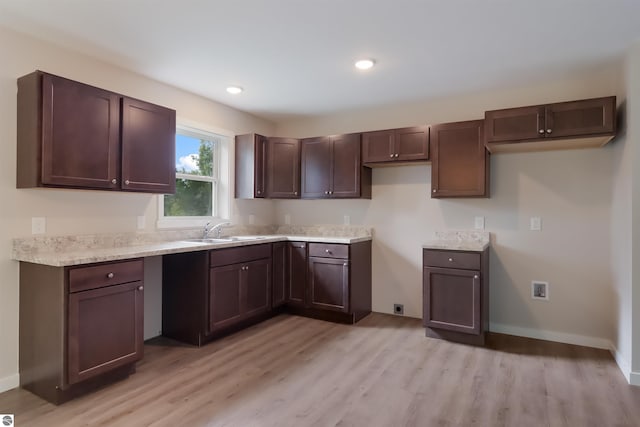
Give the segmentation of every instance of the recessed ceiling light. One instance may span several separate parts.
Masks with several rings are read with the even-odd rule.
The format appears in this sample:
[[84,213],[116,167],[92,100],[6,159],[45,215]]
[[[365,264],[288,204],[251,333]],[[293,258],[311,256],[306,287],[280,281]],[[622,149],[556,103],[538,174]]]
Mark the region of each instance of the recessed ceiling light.
[[372,59],[361,59],[363,60],[358,60],[355,64],[356,68],[360,69],[361,70],[367,70],[373,67],[375,63],[376,62]]
[[231,94],[240,94],[242,91],[243,93],[243,88],[242,88],[238,86],[230,86],[226,88],[226,91]]

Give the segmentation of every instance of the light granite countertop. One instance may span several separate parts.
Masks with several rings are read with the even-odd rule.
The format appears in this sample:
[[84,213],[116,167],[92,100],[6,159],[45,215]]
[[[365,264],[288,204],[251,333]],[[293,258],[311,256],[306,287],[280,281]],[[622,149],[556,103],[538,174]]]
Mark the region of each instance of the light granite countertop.
[[[59,267],[154,256],[244,246],[282,241],[297,241],[344,244],[349,244],[372,240],[371,229],[360,227],[347,227],[315,226],[313,227],[293,227],[264,230],[260,230],[243,227],[234,227],[232,232],[225,235],[242,236],[242,240],[223,242],[195,242],[189,240],[198,237],[203,233],[198,229],[187,232],[127,233],[94,235],[35,237],[13,240],[12,259],[20,261]],[[270,231],[274,234],[258,233],[250,235],[248,231]],[[290,234],[278,233],[283,231],[292,233]]]
[[470,231],[444,231],[444,232],[435,232],[435,239],[427,242],[423,245],[423,249],[431,249],[448,250],[465,251],[482,252],[490,246],[490,232]]

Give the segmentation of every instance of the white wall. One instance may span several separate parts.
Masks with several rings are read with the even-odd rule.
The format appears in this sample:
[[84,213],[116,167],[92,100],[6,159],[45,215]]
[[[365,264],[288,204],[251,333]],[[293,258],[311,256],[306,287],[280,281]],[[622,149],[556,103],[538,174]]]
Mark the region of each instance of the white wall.
[[[273,135],[275,127],[272,123],[233,109],[79,54],[5,30],[0,29],[0,57],[3,61],[0,70],[0,197],[3,203],[0,215],[0,240],[4,249],[0,253],[0,391],[17,385],[18,359],[18,263],[9,259],[12,238],[30,235],[30,218],[41,215],[47,219],[47,234],[70,234],[136,231],[136,216],[146,215],[147,230],[155,227],[157,212],[156,196],[152,195],[93,191],[43,189],[15,189],[16,161],[16,78],[38,69],[176,109],[179,122],[206,127],[213,130],[222,129],[236,133],[257,132]],[[256,223],[273,223],[272,202],[239,201],[232,206],[233,220],[244,220],[250,212],[256,215]],[[151,260],[148,264],[146,289],[154,309],[154,322],[148,322],[147,335],[158,328],[159,280],[158,262]]]
[[620,80],[623,84],[619,93],[619,97],[624,100],[619,116],[619,135],[612,147],[612,184],[611,193],[612,197],[611,216],[611,251],[610,255],[614,301],[613,313],[614,321],[617,326],[612,341],[614,355],[628,381],[631,369],[632,353],[632,240],[631,232],[632,228],[632,178],[633,154],[634,148],[629,135],[629,114],[627,90],[629,74],[628,61],[624,65]]
[[638,146],[640,140],[640,40],[630,49],[628,57],[627,73],[628,110],[627,115],[629,119],[627,140],[632,148],[630,154],[632,165],[631,193],[632,199],[631,213],[632,223],[632,277],[631,298],[632,304],[631,323],[632,339],[631,384],[640,385],[640,167],[640,150]]
[[[474,215],[486,216],[486,229],[494,234],[491,256],[491,321],[493,330],[603,347],[607,347],[616,330],[614,314],[617,302],[612,281],[610,236],[612,173],[615,142],[606,148],[542,153],[502,154],[491,157],[491,199],[434,200],[430,198],[430,166],[407,166],[373,169],[373,195],[371,201],[278,201],[276,207],[277,220],[282,222],[285,214],[290,214],[293,223],[342,223],[343,215],[349,214],[353,223],[375,227],[373,250],[373,310],[390,313],[393,303],[404,303],[407,316],[421,317],[421,245],[438,229],[472,229]],[[610,95],[621,92],[620,75],[622,64],[611,65],[533,87],[504,89],[429,102],[350,112],[346,111],[319,118],[278,124],[278,135],[300,137],[482,118],[485,110]],[[530,297],[531,280],[544,280],[550,282],[550,302],[533,301]],[[529,216],[542,216],[542,232],[528,231]]]

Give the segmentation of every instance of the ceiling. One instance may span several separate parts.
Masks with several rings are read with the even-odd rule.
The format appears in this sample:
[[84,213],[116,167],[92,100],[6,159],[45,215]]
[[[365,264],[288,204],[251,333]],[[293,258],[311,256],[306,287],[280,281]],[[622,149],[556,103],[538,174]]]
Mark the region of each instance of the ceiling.
[[[622,59],[631,42],[640,39],[640,0],[314,0],[117,0],[101,1],[79,0],[0,0],[0,25],[70,48],[214,100],[275,121],[302,116],[320,115],[358,108],[422,101],[498,87],[524,85],[537,80],[597,67]],[[366,73],[353,68],[354,60],[365,57],[375,58],[378,65]],[[224,91],[229,84],[244,87],[245,93],[233,96]]]

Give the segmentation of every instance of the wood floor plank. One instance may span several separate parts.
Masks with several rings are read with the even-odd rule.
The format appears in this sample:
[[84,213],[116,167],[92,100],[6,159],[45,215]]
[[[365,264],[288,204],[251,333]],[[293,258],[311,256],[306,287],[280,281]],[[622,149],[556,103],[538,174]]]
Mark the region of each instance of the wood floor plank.
[[295,316],[282,315],[199,348],[161,338],[146,343],[144,359],[130,378],[57,407],[19,388],[0,394],[0,413],[15,413],[18,426],[202,426],[263,427],[352,426],[357,427],[416,426],[640,426],[640,389],[627,384],[608,351],[496,334],[491,335],[487,347],[473,347],[425,337],[420,320],[372,313],[356,325],[343,325]]

